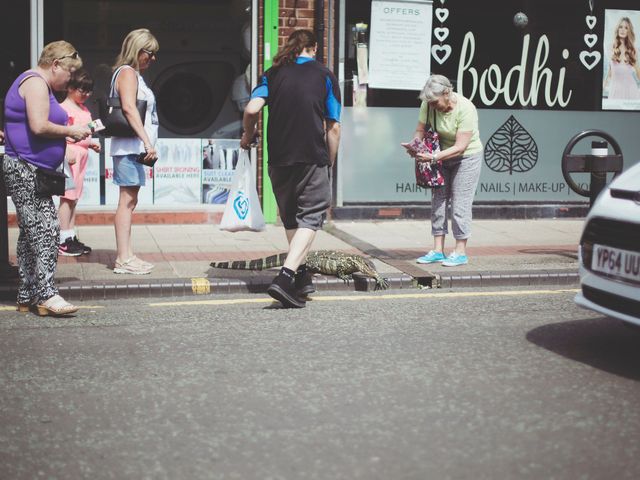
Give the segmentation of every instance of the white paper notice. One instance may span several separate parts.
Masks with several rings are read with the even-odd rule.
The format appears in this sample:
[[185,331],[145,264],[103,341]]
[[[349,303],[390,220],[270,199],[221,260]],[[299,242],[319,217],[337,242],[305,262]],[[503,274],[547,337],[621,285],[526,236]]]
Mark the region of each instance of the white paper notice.
[[408,90],[421,90],[430,72],[430,62],[432,19],[432,4],[423,2],[374,1],[372,2],[371,19],[369,70],[369,87],[374,88]]
[[[82,207],[100,205],[100,154],[89,149],[88,153],[87,166],[84,178],[82,195],[77,204]],[[99,140],[95,139],[93,140],[97,142]]]
[[200,200],[202,162],[201,157],[202,147],[200,138],[190,138],[170,139],[164,138],[158,140],[156,147],[159,159],[154,168],[154,204],[164,204],[168,205],[183,204],[197,204]]

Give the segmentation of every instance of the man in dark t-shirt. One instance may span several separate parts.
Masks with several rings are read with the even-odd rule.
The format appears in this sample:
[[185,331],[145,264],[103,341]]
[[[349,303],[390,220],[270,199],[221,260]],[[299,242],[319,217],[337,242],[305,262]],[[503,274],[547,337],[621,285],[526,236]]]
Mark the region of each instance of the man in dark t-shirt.
[[305,307],[305,296],[315,291],[310,273],[306,271],[304,261],[317,232],[321,227],[331,199],[330,169],[336,159],[340,136],[340,115],[341,109],[339,85],[333,73],[314,59],[317,48],[317,42],[313,33],[307,30],[298,30],[290,35],[286,44],[273,59],[274,66],[265,72],[244,111],[241,148],[249,149],[255,135],[259,112],[266,105],[270,106],[267,132],[269,159],[269,175],[289,244],[289,250],[284,266],[266,292],[289,309]]

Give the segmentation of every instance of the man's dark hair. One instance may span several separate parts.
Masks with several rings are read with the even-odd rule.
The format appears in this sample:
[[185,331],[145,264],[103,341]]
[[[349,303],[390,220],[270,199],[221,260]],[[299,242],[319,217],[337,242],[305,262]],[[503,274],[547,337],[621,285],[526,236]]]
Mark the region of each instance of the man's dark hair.
[[295,63],[297,57],[307,48],[311,48],[317,45],[317,40],[313,32],[304,29],[300,29],[293,32],[289,37],[285,45],[278,51],[273,60],[273,65],[277,67],[278,66]]
[[76,89],[80,89],[84,91],[93,91],[94,84],[93,80],[88,72],[83,68],[81,68],[72,72],[70,80],[68,84],[68,87]]

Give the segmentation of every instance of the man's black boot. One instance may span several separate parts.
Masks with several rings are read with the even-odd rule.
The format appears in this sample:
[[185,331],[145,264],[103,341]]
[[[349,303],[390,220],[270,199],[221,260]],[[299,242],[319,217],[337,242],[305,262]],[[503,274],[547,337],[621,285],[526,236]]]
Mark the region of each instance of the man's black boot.
[[295,274],[295,288],[299,296],[306,296],[314,293],[316,289],[313,283],[313,276],[311,272],[310,273],[304,264],[300,265]]
[[267,292],[270,296],[281,303],[286,308],[303,308],[306,304],[305,300],[299,297],[296,291],[294,278],[295,276],[294,272],[283,267],[278,275],[274,279],[271,285],[268,287]]

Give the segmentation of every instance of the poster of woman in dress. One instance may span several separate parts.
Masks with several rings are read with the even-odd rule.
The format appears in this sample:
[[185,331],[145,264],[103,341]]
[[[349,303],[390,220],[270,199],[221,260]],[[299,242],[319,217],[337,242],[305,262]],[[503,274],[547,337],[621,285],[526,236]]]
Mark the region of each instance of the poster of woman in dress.
[[603,77],[603,89],[602,110],[640,110],[640,65],[638,55],[638,46],[636,34],[636,29],[640,29],[640,11],[606,9],[605,14],[605,25],[603,47]]

